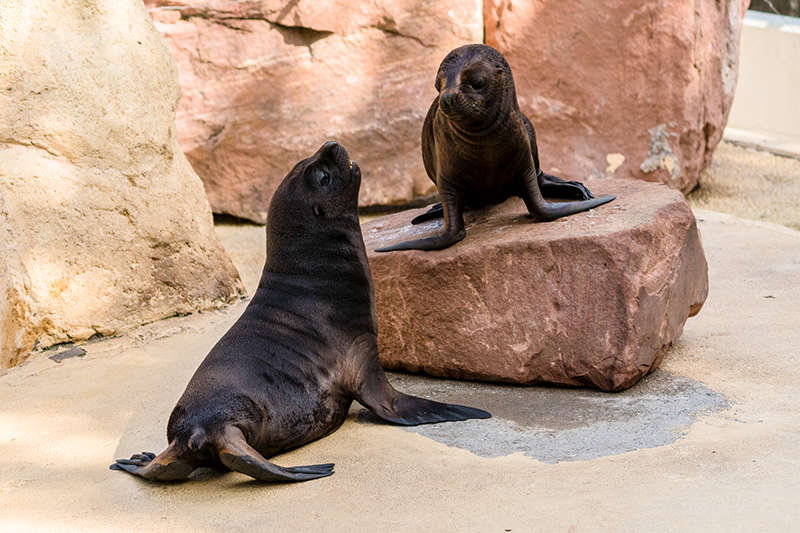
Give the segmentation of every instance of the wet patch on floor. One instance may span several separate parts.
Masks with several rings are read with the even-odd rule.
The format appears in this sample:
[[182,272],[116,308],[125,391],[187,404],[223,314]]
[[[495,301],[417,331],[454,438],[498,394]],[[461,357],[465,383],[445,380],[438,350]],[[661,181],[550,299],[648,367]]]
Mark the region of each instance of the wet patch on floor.
[[[440,401],[463,404],[488,410],[494,415],[492,419],[428,425],[403,428],[444,444],[465,449],[484,457],[498,457],[521,452],[530,457],[548,463],[590,459],[671,444],[685,434],[698,415],[725,410],[728,406],[727,399],[697,381],[661,370],[655,372],[630,389],[617,393],[606,393],[593,390],[534,386],[527,387],[451,381],[401,374],[390,374],[391,382],[401,391]],[[374,421],[374,415],[363,409],[358,416],[359,421]]]

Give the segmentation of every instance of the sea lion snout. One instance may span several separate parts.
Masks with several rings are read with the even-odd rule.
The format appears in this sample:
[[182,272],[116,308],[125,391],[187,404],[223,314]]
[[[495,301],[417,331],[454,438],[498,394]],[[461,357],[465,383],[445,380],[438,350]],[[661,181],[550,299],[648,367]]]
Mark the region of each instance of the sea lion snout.
[[317,152],[321,155],[329,155],[337,158],[340,153],[344,151],[346,156],[346,151],[344,147],[337,142],[333,140],[327,140]]
[[443,91],[440,95],[440,99],[439,101],[440,107],[445,114],[449,114],[452,113],[455,107],[457,96],[457,89],[449,89]]
[[334,162],[334,164],[342,170],[348,169],[349,165],[345,164],[349,161],[349,156],[346,149],[339,143],[333,140],[330,140],[325,142],[316,154],[319,159],[325,158]]
[[356,187],[360,186],[361,173],[360,168],[354,161],[350,159],[347,150],[340,144],[334,140],[330,140],[325,142],[315,155],[318,160],[326,159],[333,162],[336,167],[341,171],[343,177],[352,184],[355,183]]

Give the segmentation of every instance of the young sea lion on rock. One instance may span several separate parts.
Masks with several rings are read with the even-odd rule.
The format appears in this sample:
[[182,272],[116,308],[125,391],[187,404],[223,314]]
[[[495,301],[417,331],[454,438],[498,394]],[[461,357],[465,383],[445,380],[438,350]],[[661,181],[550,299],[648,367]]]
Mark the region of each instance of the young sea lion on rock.
[[[499,203],[512,196],[521,196],[534,220],[547,221],[590,209],[614,200],[613,195],[594,198],[589,190],[578,182],[568,182],[541,172],[533,125],[519,109],[511,70],[504,57],[492,47],[480,43],[459,47],[448,54],[439,67],[435,84],[438,94],[429,109],[422,130],[422,150],[424,166],[429,177],[436,185],[441,202],[413,220],[414,224],[444,216],[444,231],[438,235],[399,243],[375,250],[380,252],[415,249],[429,250],[446,248],[465,238],[463,211]],[[542,193],[556,197],[582,199],[578,201],[550,203],[543,198]]]
[[185,479],[198,466],[226,467],[264,481],[304,481],[333,474],[333,463],[283,468],[265,458],[300,446],[333,432],[343,423],[354,398],[370,409],[379,417],[395,424],[410,425],[490,417],[489,413],[473,408],[436,402],[400,393],[390,385],[377,358],[377,318],[372,282],[357,214],[357,200],[361,177],[359,166],[351,161],[345,149],[335,142],[327,142],[315,155],[298,163],[275,192],[269,210],[267,228],[267,259],[257,291],[242,316],[212,349],[195,373],[170,416],[167,429],[168,448],[159,455],[144,452],[118,461],[109,468],[160,481]]

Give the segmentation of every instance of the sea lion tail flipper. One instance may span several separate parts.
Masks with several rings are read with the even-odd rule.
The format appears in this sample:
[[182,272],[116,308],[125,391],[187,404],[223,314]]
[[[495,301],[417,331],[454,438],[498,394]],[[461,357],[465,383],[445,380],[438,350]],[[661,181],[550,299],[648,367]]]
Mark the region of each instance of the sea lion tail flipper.
[[227,426],[218,448],[219,459],[228,468],[262,481],[279,482],[294,482],[305,481],[333,475],[333,463],[292,467],[281,467],[270,462],[248,444],[241,430],[234,426]]
[[361,385],[356,395],[357,400],[367,407],[383,420],[400,425],[416,425],[450,421],[461,421],[469,419],[483,419],[491,417],[490,413],[480,409],[459,405],[442,403],[402,393],[392,387],[380,366],[376,363],[376,368],[367,373],[367,379]]
[[522,193],[522,196],[525,203],[531,216],[538,220],[547,221],[554,220],[569,215],[585,211],[612,201],[616,197],[607,195],[587,200],[553,203],[547,202],[542,196],[537,177],[535,172],[532,172],[526,177]]
[[563,199],[568,199],[589,200],[595,198],[592,192],[584,185],[580,182],[576,181],[566,181],[560,178],[545,173],[539,170],[538,175],[538,182],[541,193],[544,197]]
[[414,225],[431,220],[432,220],[444,217],[444,212],[443,207],[441,203],[437,203],[432,205],[428,211],[412,219],[411,224]]
[[174,481],[186,479],[196,467],[178,456],[177,447],[174,443],[157,456],[150,452],[143,452],[139,454],[135,454],[129,459],[118,459],[109,468],[113,470],[123,471],[152,481]]

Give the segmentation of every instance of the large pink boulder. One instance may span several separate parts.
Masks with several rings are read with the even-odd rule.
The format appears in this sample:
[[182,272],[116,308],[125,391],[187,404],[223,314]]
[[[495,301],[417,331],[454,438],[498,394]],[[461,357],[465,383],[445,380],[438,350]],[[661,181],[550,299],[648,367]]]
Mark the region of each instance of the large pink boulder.
[[144,0],[179,65],[182,98],[177,113],[179,141],[193,167],[202,178],[213,210],[264,223],[270,196],[292,166],[330,137],[344,144],[365,170],[360,205],[383,205],[403,203],[434,190],[424,171],[420,153],[420,133],[426,111],[435,94],[434,77],[439,63],[449,50],[467,42],[481,41],[483,32],[481,1],[377,0],[369,3],[334,0],[300,0],[288,3],[276,0]]
[[687,318],[699,312],[708,291],[707,265],[693,214],[681,194],[662,185],[628,180],[605,179],[588,182],[596,193],[618,195],[614,203],[549,223],[531,223],[522,201],[515,198],[489,209],[467,214],[467,238],[448,249],[432,252],[413,251],[376,254],[375,248],[439,230],[440,220],[411,227],[409,220],[424,210],[412,210],[375,219],[362,226],[374,281],[379,323],[380,358],[384,366],[439,376],[529,384],[542,383],[594,386],[607,391],[623,390],[657,367],[667,350],[678,337]]
[[504,54],[513,69],[521,109],[535,123],[543,168],[573,180],[595,175],[610,175],[662,182],[685,193],[696,186],[700,171],[708,165],[725,126],[736,83],[741,21],[750,0],[685,0],[670,2],[623,0],[484,0],[486,42]]

